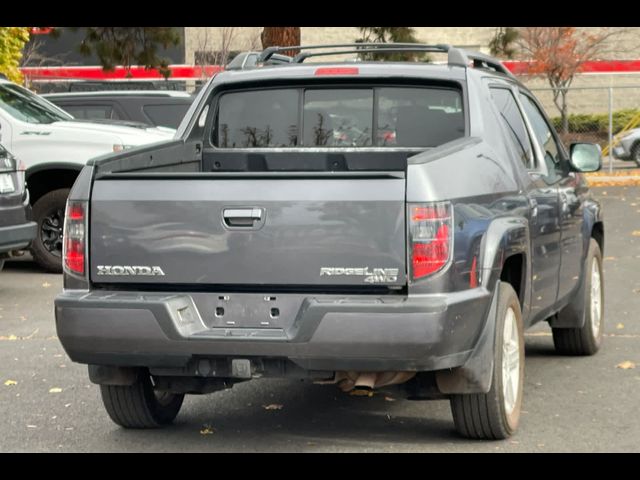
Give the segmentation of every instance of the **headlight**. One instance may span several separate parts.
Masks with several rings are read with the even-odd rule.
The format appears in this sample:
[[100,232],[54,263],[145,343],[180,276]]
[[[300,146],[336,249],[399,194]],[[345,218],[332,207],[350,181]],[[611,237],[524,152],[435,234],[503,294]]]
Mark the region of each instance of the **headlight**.
[[121,152],[121,151],[134,148],[134,145],[128,145],[118,144],[114,144],[113,147],[113,152]]

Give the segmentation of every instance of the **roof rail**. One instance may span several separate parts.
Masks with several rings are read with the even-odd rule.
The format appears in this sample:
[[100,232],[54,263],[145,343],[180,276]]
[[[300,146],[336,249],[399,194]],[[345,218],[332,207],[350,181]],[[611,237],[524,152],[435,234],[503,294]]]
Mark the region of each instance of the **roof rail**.
[[[291,63],[302,63],[306,58],[321,56],[357,53],[367,53],[382,52],[386,53],[399,52],[436,52],[448,54],[448,65],[453,66],[469,67],[472,61],[474,68],[489,68],[512,77],[511,72],[496,58],[477,52],[469,51],[447,44],[437,44],[433,45],[414,43],[362,43],[333,44],[304,46],[270,47],[264,49],[258,58],[257,63],[265,64],[275,53],[294,50],[300,52],[291,59]],[[328,49],[343,49],[341,50],[326,50]],[[308,50],[319,50],[314,52]]]
[[495,58],[485,54],[479,52],[471,51],[464,51],[468,59],[472,61],[474,68],[490,68],[498,72],[505,74],[513,78],[515,78],[513,74],[504,66],[501,61]]

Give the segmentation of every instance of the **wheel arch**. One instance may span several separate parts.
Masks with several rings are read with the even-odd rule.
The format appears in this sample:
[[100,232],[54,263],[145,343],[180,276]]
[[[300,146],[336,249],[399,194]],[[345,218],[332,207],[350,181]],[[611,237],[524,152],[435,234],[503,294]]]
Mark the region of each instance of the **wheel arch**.
[[481,242],[482,285],[492,292],[491,302],[485,315],[485,322],[473,351],[463,366],[449,370],[437,372],[436,377],[439,390],[445,394],[487,393],[491,388],[495,353],[495,332],[498,298],[501,283],[510,283],[519,297],[525,328],[527,324],[525,313],[529,307],[531,261],[529,250],[529,230],[528,221],[521,217],[502,217],[491,222]]
[[35,166],[27,170],[26,175],[26,180],[30,195],[31,206],[33,205],[43,196],[51,191],[63,188],[71,188],[83,167],[83,165],[68,163],[48,163]]

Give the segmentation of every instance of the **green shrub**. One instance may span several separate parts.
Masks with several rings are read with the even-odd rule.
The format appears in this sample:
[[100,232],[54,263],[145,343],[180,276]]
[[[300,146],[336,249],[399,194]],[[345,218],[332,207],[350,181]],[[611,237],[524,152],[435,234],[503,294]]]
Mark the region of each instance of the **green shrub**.
[[[607,133],[609,125],[609,117],[607,113],[599,114],[573,114],[569,115],[569,133]],[[640,114],[640,110],[636,109],[626,109],[613,112],[612,120],[613,126],[613,135],[617,133],[636,115]],[[552,122],[557,131],[561,129],[561,117],[553,117]]]

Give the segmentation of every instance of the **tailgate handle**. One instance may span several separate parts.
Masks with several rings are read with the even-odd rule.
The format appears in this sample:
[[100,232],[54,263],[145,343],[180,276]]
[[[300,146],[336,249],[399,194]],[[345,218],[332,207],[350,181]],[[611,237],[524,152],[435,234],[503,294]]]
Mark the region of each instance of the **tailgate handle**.
[[262,220],[262,208],[242,208],[240,209],[223,209],[223,218],[226,225],[230,227],[250,227],[254,226],[255,222],[258,222]]

